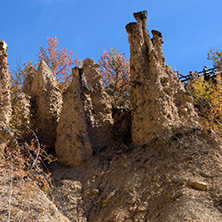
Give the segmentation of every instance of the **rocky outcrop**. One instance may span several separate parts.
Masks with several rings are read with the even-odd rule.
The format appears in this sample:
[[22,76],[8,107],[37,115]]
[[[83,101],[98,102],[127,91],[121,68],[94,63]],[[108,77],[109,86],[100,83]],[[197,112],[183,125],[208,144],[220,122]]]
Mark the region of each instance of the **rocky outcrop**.
[[57,127],[57,134],[55,146],[55,150],[60,162],[65,165],[70,167],[74,167],[80,165],[92,155],[92,148],[87,129],[87,125],[86,116],[84,108],[84,103],[82,98],[83,94],[81,79],[82,69],[76,68],[72,69],[73,78],[71,84],[65,92],[63,96],[63,106],[61,114],[60,120]]
[[186,92],[183,85],[175,75],[169,66],[165,65],[161,46],[163,42],[162,39],[162,34],[158,31],[152,31],[153,35],[153,39],[150,39],[146,26],[147,11],[144,11],[133,14],[137,21],[137,22],[130,23],[125,27],[129,36],[130,50],[130,66],[131,96],[132,118],[132,140],[135,145],[144,144],[156,136],[161,134],[167,130],[180,125],[189,125],[198,126],[197,117],[192,104],[192,99]]
[[57,82],[50,69],[46,63],[42,60],[36,72],[35,72],[34,68],[30,68],[29,74],[24,81],[23,91],[31,97],[31,112],[32,116],[31,121],[38,136],[41,144],[45,145],[50,148],[53,148],[55,143],[57,122],[58,122],[60,116],[62,105],[62,96],[60,90],[57,85]]
[[[112,130],[114,121],[112,115],[112,108],[111,99],[105,91],[104,87],[102,83],[101,74],[99,70],[99,65],[95,64],[95,63],[92,59],[86,58],[83,63],[83,67],[82,83],[84,95],[83,97],[84,103],[84,109],[86,113],[87,121],[87,127],[90,139],[94,152],[97,152],[109,145],[113,137],[113,133]],[[85,87],[84,78],[85,78],[87,84],[90,90]]]
[[[199,126],[190,95],[186,93],[184,87],[173,73],[170,67],[166,66],[162,52],[162,34],[158,31],[152,31],[153,39],[149,38],[146,28],[146,11],[133,14],[138,22],[128,24],[126,28],[129,36],[131,55],[131,100],[132,114],[129,106],[111,108],[111,103],[101,84],[101,77],[97,66],[92,59],[85,59],[82,69],[76,68],[72,69],[73,78],[70,85],[64,94],[64,101],[60,119],[59,115],[61,107],[61,93],[50,70],[43,60],[36,72],[32,67],[24,83],[24,90],[31,98],[32,121],[41,140],[50,139],[49,145],[55,137],[55,124],[59,118],[55,148],[60,162],[54,162],[48,167],[52,174],[54,189],[49,192],[50,198],[34,183],[26,184],[32,178],[33,164],[30,169],[31,177],[24,177],[24,173],[20,171],[20,165],[15,164],[10,160],[10,168],[0,166],[0,191],[1,195],[0,212],[2,220],[6,221],[60,221],[64,222],[73,221],[80,222],[133,221],[168,222],[192,221],[201,222],[215,222],[222,221],[222,142],[213,131],[204,129]],[[6,143],[14,136],[12,130],[7,127],[10,114],[10,109],[1,108],[0,141]],[[4,103],[3,98],[10,99],[8,91],[4,93],[3,85],[7,87],[7,80],[1,77],[7,76],[5,54],[0,54],[1,62],[0,72],[1,76],[0,87],[0,106]],[[23,93],[18,96],[19,113],[25,116],[24,121],[28,121],[29,111],[29,97]],[[116,140],[118,134],[122,134],[126,139],[130,138],[131,118],[132,116],[132,129],[133,143],[111,143],[113,134]],[[3,44],[0,49],[5,53],[7,46]],[[63,167],[60,163],[75,169]],[[108,149],[98,151],[108,145]],[[13,171],[18,166],[19,172]],[[98,152],[92,157],[93,151]],[[29,160],[24,165],[29,164]]]
[[7,44],[3,41],[1,39],[0,44],[0,127],[5,126],[7,126],[9,123],[11,115],[11,105],[10,86],[10,75],[8,69],[7,53],[6,52],[7,48]]
[[[10,75],[8,69],[7,52],[6,54],[7,48],[7,44],[2,39],[0,42],[0,128],[3,129],[6,127],[8,127],[11,116],[11,105],[10,86]],[[5,149],[6,143],[7,141],[0,139],[0,162],[3,157],[4,147]]]
[[100,67],[91,59],[88,58],[84,60],[82,69],[74,68],[73,71],[73,78],[72,82],[64,95],[64,102],[60,121],[57,130],[56,147],[55,147],[57,155],[62,163],[68,166],[75,167],[80,165],[92,155],[92,152],[96,153],[107,147],[112,142],[113,136],[113,125],[112,108],[111,101],[104,89],[101,78],[101,74],[98,69]]

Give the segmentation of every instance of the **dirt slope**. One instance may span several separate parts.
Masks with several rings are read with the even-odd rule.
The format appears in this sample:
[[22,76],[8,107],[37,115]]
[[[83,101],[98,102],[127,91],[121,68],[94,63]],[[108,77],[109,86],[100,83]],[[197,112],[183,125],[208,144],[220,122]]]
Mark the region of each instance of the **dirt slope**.
[[66,169],[57,164],[51,166],[52,173],[57,187],[52,199],[71,221],[90,221],[94,222],[105,221],[149,221],[153,222],[184,221],[215,222],[222,221],[222,195],[221,191],[222,179],[222,144],[212,131],[200,130],[196,128],[180,128],[173,131],[167,135],[159,135],[147,144],[137,147],[121,145],[114,146],[99,154],[88,161],[83,165],[74,169]]

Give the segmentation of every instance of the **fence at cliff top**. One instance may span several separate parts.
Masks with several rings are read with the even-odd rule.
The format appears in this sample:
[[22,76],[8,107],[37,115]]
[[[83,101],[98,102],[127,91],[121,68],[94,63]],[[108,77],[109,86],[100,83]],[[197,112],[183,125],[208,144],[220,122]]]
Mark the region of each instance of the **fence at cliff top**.
[[185,76],[181,74],[177,71],[175,73],[180,80],[182,82],[186,82],[190,80],[194,80],[196,78],[200,76],[204,76],[204,80],[207,80],[205,81],[212,79],[212,80],[216,80],[216,76],[218,75],[222,75],[222,69],[220,67],[216,67],[208,69],[207,68],[206,66],[205,66],[202,71],[198,72],[196,71],[195,73],[191,71],[190,73],[189,71],[189,74]]

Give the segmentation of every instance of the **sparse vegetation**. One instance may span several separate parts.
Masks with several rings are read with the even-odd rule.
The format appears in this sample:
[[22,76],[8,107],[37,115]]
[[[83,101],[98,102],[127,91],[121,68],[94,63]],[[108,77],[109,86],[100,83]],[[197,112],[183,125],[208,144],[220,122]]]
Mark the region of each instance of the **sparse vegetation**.
[[[23,212],[21,218],[22,216],[22,221],[33,221],[30,219],[34,219],[36,211],[35,208],[30,200],[34,198],[35,194],[37,191],[37,187],[42,188],[40,189],[48,195],[53,189],[51,178],[51,174],[46,166],[56,159],[54,157],[46,153],[43,146],[41,146],[35,133],[30,129],[27,130],[27,132],[22,131],[22,132],[17,129],[18,133],[17,135],[17,139],[20,143],[15,147],[7,147],[5,151],[5,161],[3,166],[5,170],[6,178],[8,178],[8,182],[4,185],[9,188],[9,192],[8,221],[14,220],[14,217],[18,219],[19,212]],[[13,193],[15,195],[19,193],[19,203],[20,207],[15,207],[15,204],[13,200]],[[26,138],[35,138],[31,142],[27,142],[23,139]],[[30,130],[32,131],[30,134]]]

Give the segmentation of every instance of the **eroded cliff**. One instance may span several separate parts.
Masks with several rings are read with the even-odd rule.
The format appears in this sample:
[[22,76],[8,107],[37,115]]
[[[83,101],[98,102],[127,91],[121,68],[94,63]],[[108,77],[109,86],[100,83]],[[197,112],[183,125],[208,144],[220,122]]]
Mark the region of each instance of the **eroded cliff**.
[[[150,38],[146,27],[147,11],[134,13],[137,22],[130,23],[125,27],[129,36],[130,49],[131,95],[130,108],[127,103],[124,107],[112,107],[112,101],[106,93],[102,84],[98,65],[92,59],[85,59],[82,68],[76,68],[72,70],[73,78],[70,85],[63,95],[63,106],[61,100],[61,95],[51,71],[43,61],[36,72],[34,68],[29,69],[30,73],[24,83],[24,92],[31,97],[31,110],[37,133],[45,144],[53,146],[56,138],[55,149],[58,160],[49,166],[52,175],[54,190],[47,196],[39,191],[38,187],[33,188],[29,207],[33,207],[36,218],[42,221],[72,221],[81,222],[90,221],[94,222],[115,221],[143,221],[158,222],[183,221],[212,222],[222,221],[222,142],[213,131],[202,128],[198,122],[198,118],[192,103],[192,97],[188,94],[179,80],[165,63],[161,47],[163,42],[161,33],[156,30],[152,31],[153,38]],[[20,210],[21,214],[12,215],[20,219],[21,215],[25,215],[25,208],[20,209],[21,195],[17,189],[11,194],[9,181],[16,178],[5,174],[2,167],[0,173],[1,181],[0,186],[2,197],[0,208],[2,216],[7,219],[7,198],[11,195],[11,205]],[[4,50],[1,59],[2,66],[1,75],[7,74],[7,62]],[[10,109],[7,105],[1,111],[5,124],[10,116]],[[21,93],[21,100],[25,101],[26,96]],[[9,99],[9,89],[5,98]],[[1,84],[8,83],[6,78]],[[9,113],[4,117],[4,110]],[[0,91],[2,99],[5,94]]]

